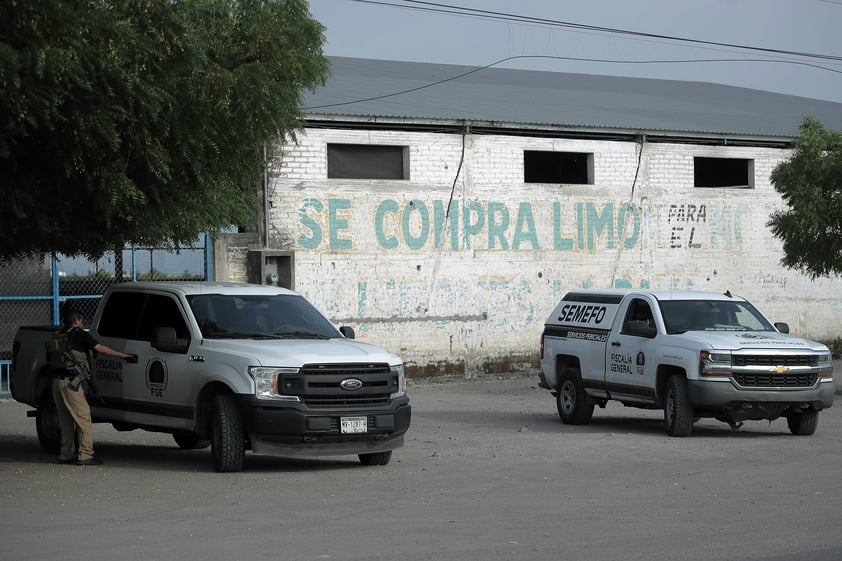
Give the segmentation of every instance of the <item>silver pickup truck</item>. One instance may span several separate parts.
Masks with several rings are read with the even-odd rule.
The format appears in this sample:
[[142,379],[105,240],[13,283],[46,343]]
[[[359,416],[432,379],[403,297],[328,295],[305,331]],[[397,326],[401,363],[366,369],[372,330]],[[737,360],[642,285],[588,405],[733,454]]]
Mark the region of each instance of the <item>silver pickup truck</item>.
[[[113,285],[103,297],[89,327],[94,338],[112,348],[138,356],[136,364],[100,355],[91,362],[92,377],[102,399],[91,404],[93,422],[109,422],[118,430],[142,429],[172,434],[180,448],[210,447],[214,469],[226,472],[242,470],[246,448],[261,454],[290,455],[329,455],[356,454],[365,465],[386,465],[394,449],[401,447],[412,416],[401,358],[369,344],[355,340],[351,327],[337,328],[300,295],[282,288],[234,283],[177,282],[139,282]],[[59,439],[56,411],[50,390],[51,376],[46,362],[45,343],[57,327],[20,327],[14,340],[11,389],[14,399],[33,406],[39,440],[46,450],[57,451]]]
[[831,352],[824,344],[790,336],[787,323],[772,324],[750,302],[729,293],[603,290],[584,290],[567,293],[547,318],[541,340],[541,367],[539,385],[555,394],[559,417],[565,424],[582,424],[590,421],[596,406],[604,407],[608,400],[616,400],[634,408],[663,409],[666,432],[673,436],[690,436],[696,418],[713,417],[737,429],[745,420],[771,420],[784,416],[793,435],[810,435],[816,431],[819,411],[831,407],[835,393]]

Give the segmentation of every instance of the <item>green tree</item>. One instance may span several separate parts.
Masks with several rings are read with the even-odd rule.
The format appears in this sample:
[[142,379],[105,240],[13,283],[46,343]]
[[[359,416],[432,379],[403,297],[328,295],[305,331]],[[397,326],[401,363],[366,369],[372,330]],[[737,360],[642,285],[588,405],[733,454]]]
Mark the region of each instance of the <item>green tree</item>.
[[814,278],[842,272],[842,136],[838,133],[824,128],[818,120],[809,115],[802,122],[794,153],[790,159],[776,166],[771,175],[771,181],[775,189],[782,197],[788,208],[773,212],[767,224],[775,236],[783,242],[784,256],[781,263],[786,267],[797,270]]
[[322,54],[325,28],[311,17],[307,0],[2,0],[0,10],[0,258],[51,251],[95,257],[126,243],[179,246],[192,243],[200,232],[256,222],[262,173],[262,146],[294,133],[302,124],[304,92],[324,85],[330,66]]

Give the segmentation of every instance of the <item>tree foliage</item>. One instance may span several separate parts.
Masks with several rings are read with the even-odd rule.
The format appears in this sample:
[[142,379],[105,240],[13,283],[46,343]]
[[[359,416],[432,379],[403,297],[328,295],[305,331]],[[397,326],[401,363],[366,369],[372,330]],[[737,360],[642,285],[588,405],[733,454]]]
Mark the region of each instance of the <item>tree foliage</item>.
[[324,84],[330,68],[322,53],[325,29],[310,16],[306,0],[3,0],[0,11],[0,257],[55,251],[70,255],[96,256],[125,243],[177,246],[193,243],[200,232],[256,222],[262,167],[262,147],[301,127],[303,93]]
[[815,117],[806,117],[802,122],[795,150],[790,159],[776,166],[771,176],[771,181],[775,189],[782,197],[788,208],[774,212],[767,224],[775,236],[783,242],[784,257],[781,262],[785,267],[795,269],[813,278],[842,273],[842,134],[824,128]]

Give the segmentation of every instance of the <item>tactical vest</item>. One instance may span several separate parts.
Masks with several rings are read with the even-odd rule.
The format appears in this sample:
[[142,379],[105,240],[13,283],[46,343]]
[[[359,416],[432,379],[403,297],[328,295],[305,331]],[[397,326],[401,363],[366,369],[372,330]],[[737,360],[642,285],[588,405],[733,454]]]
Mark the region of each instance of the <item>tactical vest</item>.
[[45,344],[49,368],[54,370],[61,369],[72,368],[75,364],[70,358],[65,356],[65,352],[69,352],[80,362],[87,362],[87,357],[85,353],[71,349],[69,343],[68,331],[59,330],[52,334]]

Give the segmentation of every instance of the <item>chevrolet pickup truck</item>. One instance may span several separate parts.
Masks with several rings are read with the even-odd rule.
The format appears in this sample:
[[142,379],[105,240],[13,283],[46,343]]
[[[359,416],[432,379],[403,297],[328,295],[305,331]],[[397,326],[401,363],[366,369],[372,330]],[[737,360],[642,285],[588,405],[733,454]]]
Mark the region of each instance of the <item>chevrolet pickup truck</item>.
[[785,416],[791,434],[810,435],[817,429],[819,411],[832,406],[834,395],[832,356],[824,344],[790,336],[787,323],[772,323],[746,299],[728,293],[604,290],[582,290],[567,293],[548,317],[541,337],[539,386],[554,393],[559,416],[564,424],[585,424],[591,420],[595,406],[605,407],[607,400],[616,400],[627,406],[648,409],[663,409],[666,433],[675,437],[690,436],[695,420],[711,417],[729,424],[735,431],[746,420],[772,420]]
[[[136,364],[100,355],[91,362],[92,377],[102,399],[90,403],[94,422],[110,423],[119,431],[138,429],[172,434],[177,445],[184,449],[211,447],[212,465],[217,472],[241,471],[246,449],[263,455],[357,455],[364,465],[387,465],[394,450],[402,446],[412,417],[401,358],[355,338],[351,327],[336,327],[301,295],[282,288],[234,283],[178,282],[135,282],[112,285],[104,295],[88,328],[95,339],[109,347],[138,356]],[[44,450],[56,452],[60,443],[56,411],[50,390],[51,375],[46,362],[45,343],[57,327],[20,327],[14,340],[11,385],[12,398],[36,408],[27,415],[35,417],[38,438]]]

